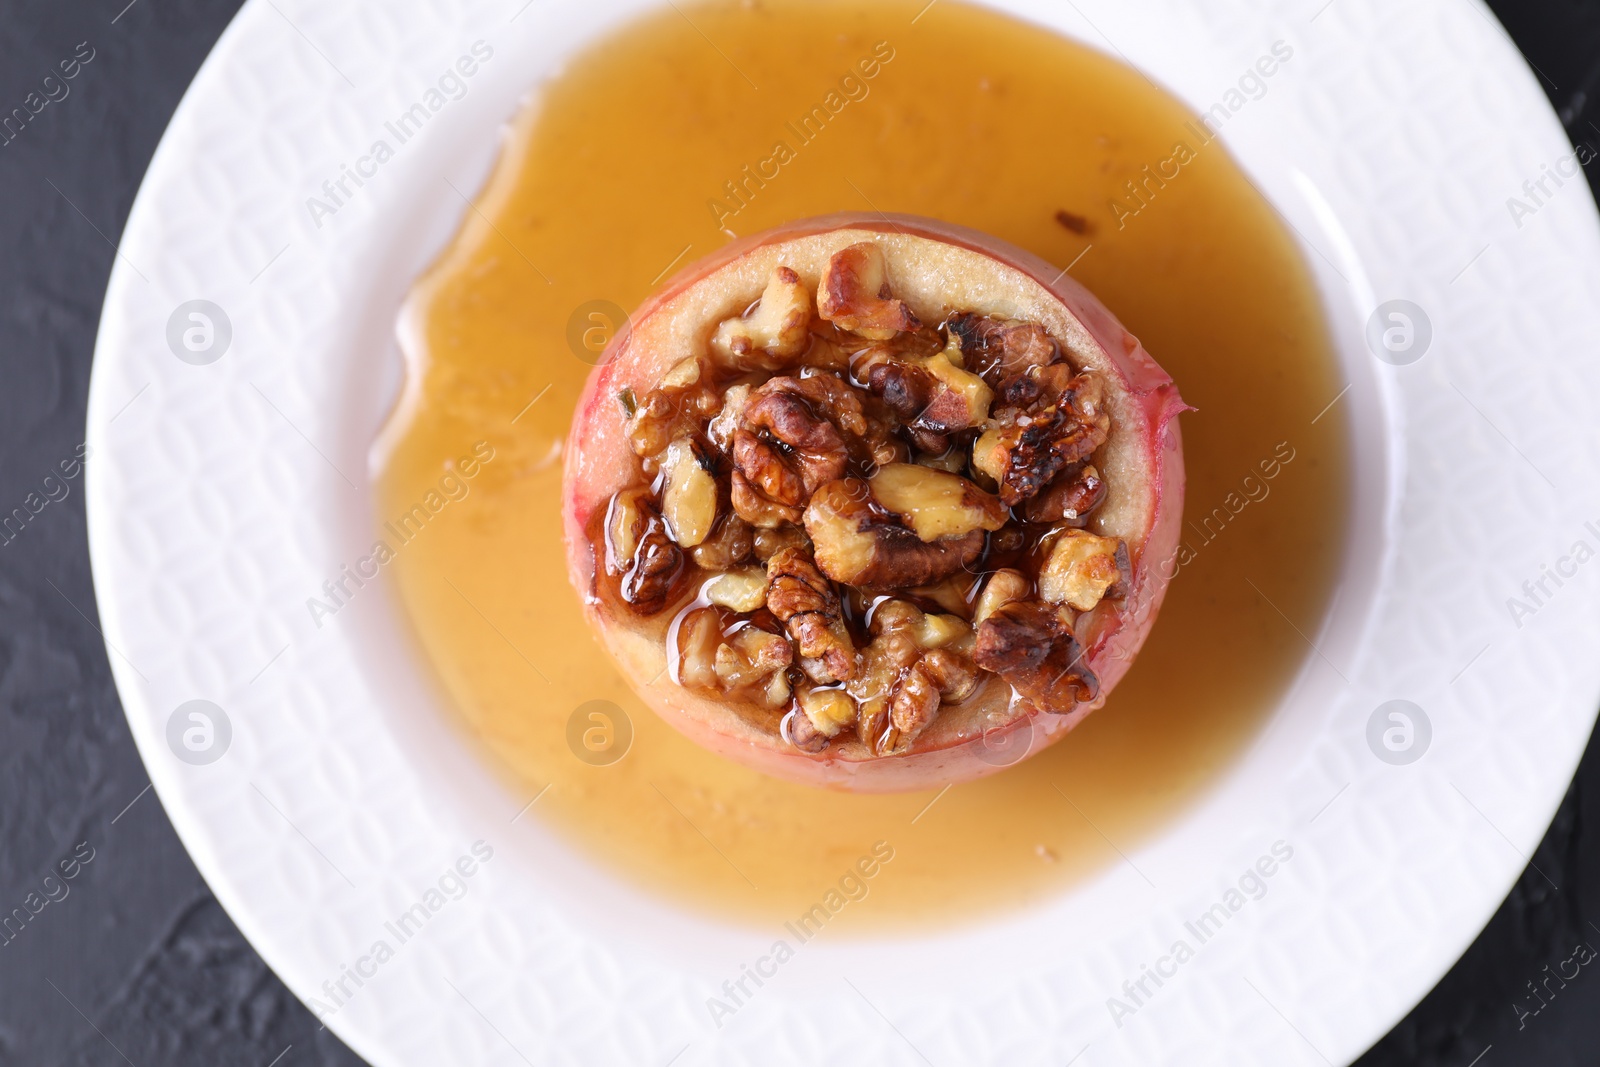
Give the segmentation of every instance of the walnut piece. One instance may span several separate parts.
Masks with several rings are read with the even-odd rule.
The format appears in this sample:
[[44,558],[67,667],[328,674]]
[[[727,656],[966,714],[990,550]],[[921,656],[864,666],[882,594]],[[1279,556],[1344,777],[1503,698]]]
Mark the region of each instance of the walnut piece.
[[735,514],[743,521],[759,530],[769,530],[801,522],[802,508],[775,503],[756,489],[736,468],[730,475],[730,501]]
[[824,271],[818,287],[818,311],[823,319],[869,340],[887,340],[898,332],[916,330],[922,325],[917,317],[904,302],[893,297],[888,283],[886,262],[881,248],[874,242],[862,242],[847,247],[833,255]]
[[710,689],[717,685],[715,662],[717,650],[722,642],[722,628],[717,614],[714,610],[703,608],[692,612],[683,619],[678,627],[677,640],[678,647],[677,682],[688,688]]
[[998,674],[1025,699],[1040,709],[1065,710],[1078,701],[1092,700],[1098,693],[1098,680],[1084,661],[1085,654],[1055,608],[1036,599],[1010,603],[996,609],[978,626],[973,660],[978,667]]
[[950,435],[982,424],[987,419],[994,392],[982,378],[963,369],[959,339],[952,333],[948,347],[925,356],[903,354],[903,345],[879,344],[858,355],[851,368],[901,421],[919,449],[930,454],[944,453],[950,446]]
[[812,314],[812,297],[796,272],[785,266],[777,266],[772,272],[759,302],[743,316],[722,321],[712,337],[711,348],[721,363],[729,368],[778,370],[805,351],[810,342],[809,325]]
[[699,607],[685,616],[678,629],[677,681],[684,686],[746,696],[770,708],[778,708],[788,703],[791,695],[787,679],[787,669],[793,661],[793,647],[784,637],[747,624],[726,635],[716,610]]
[[735,567],[749,559],[753,551],[754,535],[751,526],[737,515],[727,514],[716,527],[711,536],[693,549],[691,555],[696,565],[705,571],[716,572],[725,571]]
[[611,499],[604,522],[606,551],[606,568],[612,575],[622,575],[631,567],[641,541],[656,510],[652,493],[648,488],[640,486],[619,491]]
[[[784,638],[753,626],[745,626],[719,645],[715,654],[714,671],[722,691],[731,693],[743,690],[758,690],[764,704],[770,699],[778,702],[768,706],[780,706],[789,701],[790,693],[784,673],[793,660],[793,646]],[[773,684],[775,677],[782,680],[782,685]]]
[[858,704],[857,735],[879,755],[890,755],[905,751],[935,718],[943,702],[956,703],[972,695],[979,679],[970,662],[947,647],[927,648],[921,640],[928,636],[927,617],[915,606],[897,599],[880,604],[873,613],[871,628],[876,637],[863,653],[861,670],[845,687]]
[[1125,595],[1131,571],[1126,543],[1118,539],[1101,537],[1079,529],[1069,529],[1056,539],[1039,574],[1038,581],[1040,595],[1051,603],[1067,605],[1080,612],[1092,610],[1103,598]]
[[1006,524],[1009,515],[998,499],[960,476],[917,464],[892,464],[878,469],[869,480],[870,491],[879,505],[899,516],[922,541],[930,542],[947,537],[965,535],[975,530],[997,530]]
[[[1048,389],[1024,406],[1008,406],[996,412],[998,424],[984,433],[973,446],[972,465],[996,481],[1002,502],[1013,507],[1036,495],[1069,466],[1086,461],[1110,434],[1110,418],[1102,409],[1103,384],[1097,376],[1087,372],[1074,377],[1060,389]],[[1047,381],[1050,375],[1031,372],[1022,379],[1031,383]]]
[[841,602],[836,592],[805,549],[791,546],[780,551],[768,561],[767,608],[786,628],[801,659],[801,666],[808,676],[819,683],[828,684],[851,678],[855,672],[855,649],[844,623]]
[[797,700],[800,711],[814,732],[824,738],[835,738],[843,729],[854,724],[857,712],[856,705],[847,692],[837,688],[812,688],[800,690]]
[[1004,320],[963,312],[950,317],[947,324],[953,339],[957,340],[967,368],[994,386],[1033,367],[1044,367],[1059,358],[1059,347],[1042,325]]
[[1091,513],[1102,504],[1108,492],[1106,484],[1093,464],[1086,463],[1077,467],[1067,469],[1037,495],[1025,503],[1024,514],[1027,520],[1036,523],[1064,523],[1077,527],[1083,526]]
[[625,389],[620,398],[627,413],[626,432],[630,446],[636,455],[647,460],[646,473],[654,473],[655,459],[674,439],[696,432],[704,421],[717,413],[722,405],[721,393],[711,385],[698,360],[691,357],[673,367],[657,386],[640,399]]
[[1032,584],[1026,576],[1014,569],[1002,569],[992,573],[979,596],[973,618],[975,624],[981,624],[1003,606],[1026,599],[1032,593]]
[[767,526],[779,521],[797,521],[797,514],[765,507],[766,503],[782,509],[801,508],[817,488],[844,475],[849,465],[849,451],[845,433],[859,437],[868,431],[858,396],[837,376],[822,374],[805,378],[773,377],[751,394],[743,409],[743,424],[732,436],[732,459],[745,485],[734,483],[735,509],[752,525]]
[[624,601],[641,614],[649,615],[659,613],[672,598],[684,570],[684,553],[671,539],[659,521],[651,524],[641,540],[631,566],[621,579],[620,592]]
[[692,548],[701,544],[710,534],[716,522],[718,507],[718,489],[715,476],[716,462],[709,448],[689,437],[680,437],[669,445],[660,464],[666,481],[662,490],[662,515],[674,540],[682,548]]
[[741,613],[749,613],[760,609],[766,602],[768,580],[765,570],[760,567],[750,567],[719,574],[708,580],[702,587],[702,594],[708,602]]
[[901,589],[934,583],[952,575],[976,559],[983,551],[984,533],[980,528],[965,534],[927,542],[876,503],[867,482],[851,478],[830,483],[814,493],[804,515],[804,525],[814,544],[816,563],[829,578],[847,585],[876,589]]
[[684,572],[684,553],[668,534],[650,491],[642,486],[621,490],[610,500],[604,522],[606,570],[614,576],[620,576],[620,594],[623,600],[641,614],[655,614],[666,606]]
[[775,528],[756,529],[753,540],[753,550],[755,557],[765,563],[783,549],[793,547],[804,548],[809,555],[811,548],[811,543],[803,528],[793,525],[788,525]]

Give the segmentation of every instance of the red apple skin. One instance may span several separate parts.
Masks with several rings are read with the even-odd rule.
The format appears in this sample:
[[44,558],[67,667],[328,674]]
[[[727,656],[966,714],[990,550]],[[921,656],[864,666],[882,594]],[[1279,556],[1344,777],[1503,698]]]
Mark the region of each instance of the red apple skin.
[[[774,776],[813,785],[858,792],[921,791],[985,776],[1030,757],[1058,740],[1101,705],[1127,671],[1154,622],[1176,566],[1185,480],[1178,414],[1187,409],[1170,377],[1092,292],[1042,259],[980,232],[931,219],[905,215],[841,214],[804,220],[734,241],[718,252],[685,268],[639,308],[603,354],[579,399],[567,444],[562,502],[569,575],[587,617],[642,700],[687,737],[707,749]],[[620,486],[618,471],[638,469],[623,430],[615,395],[621,383],[654,380],[671,362],[631,343],[640,324],[707,275],[764,246],[839,229],[920,236],[974,251],[1028,275],[1067,307],[1102,349],[1136,417],[1145,421],[1136,434],[1144,454],[1153,502],[1143,536],[1128,538],[1133,570],[1130,590],[1121,610],[1098,632],[1087,636],[1087,663],[1100,679],[1100,697],[1063,713],[1035,710],[939,747],[919,748],[903,756],[855,760],[805,754],[770,734],[738,726],[716,699],[693,693],[664,678],[650,685],[646,661],[626,651],[594,589],[596,562],[588,533],[595,514]]]

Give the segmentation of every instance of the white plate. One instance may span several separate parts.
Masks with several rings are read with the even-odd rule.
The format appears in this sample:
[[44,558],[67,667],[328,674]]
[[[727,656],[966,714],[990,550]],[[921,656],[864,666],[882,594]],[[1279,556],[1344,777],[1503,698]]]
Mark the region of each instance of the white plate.
[[[106,641],[133,732],[163,803],[216,895],[269,963],[301,998],[331,1002],[328,991],[456,859],[482,838],[495,852],[419,933],[376,964],[328,1023],[373,1064],[694,1063],[1066,1063],[1208,1062],[1268,1065],[1346,1063],[1395,1023],[1455,960],[1499,904],[1546,828],[1590,732],[1600,691],[1600,564],[1584,563],[1521,619],[1507,605],[1582,540],[1600,549],[1600,368],[1600,250],[1592,201],[1534,79],[1484,8],[1457,0],[1160,0],[998,4],[1129,59],[1203,112],[1279,39],[1295,59],[1224,126],[1225,141],[1299,233],[1322,286],[1351,386],[1330,415],[1354,420],[1360,493],[1347,572],[1297,683],[1246,758],[1203,802],[1122,864],[1051,904],[977,929],[895,944],[809,944],[721,1030],[705,1002],[774,940],[683,915],[600,873],[517,813],[528,799],[500,792],[449,728],[405,648],[388,589],[373,584],[319,631],[303,603],[365,545],[374,520],[365,457],[399,375],[392,317],[405,290],[464,212],[440,179],[470,190],[488,173],[500,125],[540,76],[647,0],[584,3],[250,0],[201,70],[162,143],[131,215],[105,304],[90,400],[89,534]],[[476,40],[495,50],[443,121],[432,122],[319,230],[304,204]],[[1279,840],[1294,854],[1191,960],[1160,962],[1175,940]],[[1394,298],[1416,302],[1431,324],[1431,347],[1405,367],[1378,361],[1363,340],[1369,315]],[[1433,737],[1422,759],[1399,767],[1377,759],[1366,736],[1375,707],[1400,697],[1424,709]],[[181,362],[166,339],[175,308],[199,298],[226,310],[232,341],[214,363]],[[224,709],[232,739],[215,763],[181,761],[167,739],[175,708],[199,698]],[[1136,1003],[1122,988],[1149,964],[1173,973]],[[1534,202],[1522,185],[1549,167],[1567,173]],[[1109,997],[1137,1009],[1114,1020]],[[1537,209],[1514,219],[1509,196]]]

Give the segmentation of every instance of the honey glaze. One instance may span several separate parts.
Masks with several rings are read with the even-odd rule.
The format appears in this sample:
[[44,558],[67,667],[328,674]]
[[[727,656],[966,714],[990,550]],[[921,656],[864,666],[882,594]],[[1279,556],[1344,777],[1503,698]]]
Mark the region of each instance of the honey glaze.
[[[415,289],[406,309],[416,376],[380,472],[380,515],[405,513],[479,440],[494,450],[462,497],[390,564],[416,639],[462,725],[524,796],[551,787],[523,819],[540,819],[621,878],[713,916],[771,928],[813,909],[860,860],[874,868],[868,894],[829,919],[829,936],[979,919],[1059,893],[1138,845],[1198,798],[1245,748],[1299,669],[1306,649],[1294,628],[1315,630],[1337,575],[1350,497],[1347,431],[1337,412],[1314,421],[1342,386],[1309,274],[1283,226],[1222,148],[1185,108],[1115,60],[1020,22],[948,0],[919,13],[923,3],[768,2],[665,6],[576,57],[516,121],[496,171],[451,246]],[[1138,662],[1104,707],[1050,750],[981,781],[921,794],[855,795],[784,783],[700,750],[643,707],[588,631],[565,573],[559,510],[560,450],[578,394],[611,329],[674,270],[741,234],[846,209],[922,214],[986,231],[1070,269],[1144,342],[1199,411],[1183,417],[1188,479],[1185,536],[1166,603]],[[1128,185],[1176,153],[1186,162],[1154,195],[1135,201]]]

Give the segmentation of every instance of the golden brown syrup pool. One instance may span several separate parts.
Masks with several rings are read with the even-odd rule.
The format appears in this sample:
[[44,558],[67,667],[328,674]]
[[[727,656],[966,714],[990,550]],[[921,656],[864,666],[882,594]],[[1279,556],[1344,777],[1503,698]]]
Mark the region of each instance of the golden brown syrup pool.
[[[1337,575],[1350,497],[1347,430],[1337,414],[1312,422],[1342,387],[1310,275],[1281,223],[1218,142],[1204,143],[1188,110],[1137,73],[1102,54],[997,14],[945,0],[916,17],[923,1],[850,5],[810,1],[667,6],[578,55],[515,121],[496,171],[454,241],[410,297],[424,364],[380,478],[382,518],[404,514],[481,440],[494,455],[391,564],[413,630],[460,722],[525,797],[551,786],[529,813],[625,880],[715,916],[772,925],[804,913],[881,841],[894,856],[830,925],[830,935],[986,917],[1061,892],[1130,851],[1204,794],[1250,742],[1306,657],[1301,631],[1316,628]],[[917,794],[863,796],[785,783],[698,749],[640,704],[589,631],[566,576],[559,509],[561,445],[593,358],[607,335],[591,301],[634,308],[673,271],[739,236],[812,215],[864,210],[921,214],[984,230],[1065,267],[1098,295],[1171,373],[1196,412],[1182,417],[1188,468],[1184,562],[1138,663],[1101,710],[1049,751],[983,781]],[[588,701],[612,701],[632,720],[632,749],[610,766],[582,762],[568,745],[568,717]],[[1194,158],[1136,202],[1126,188],[1183,144]]]

